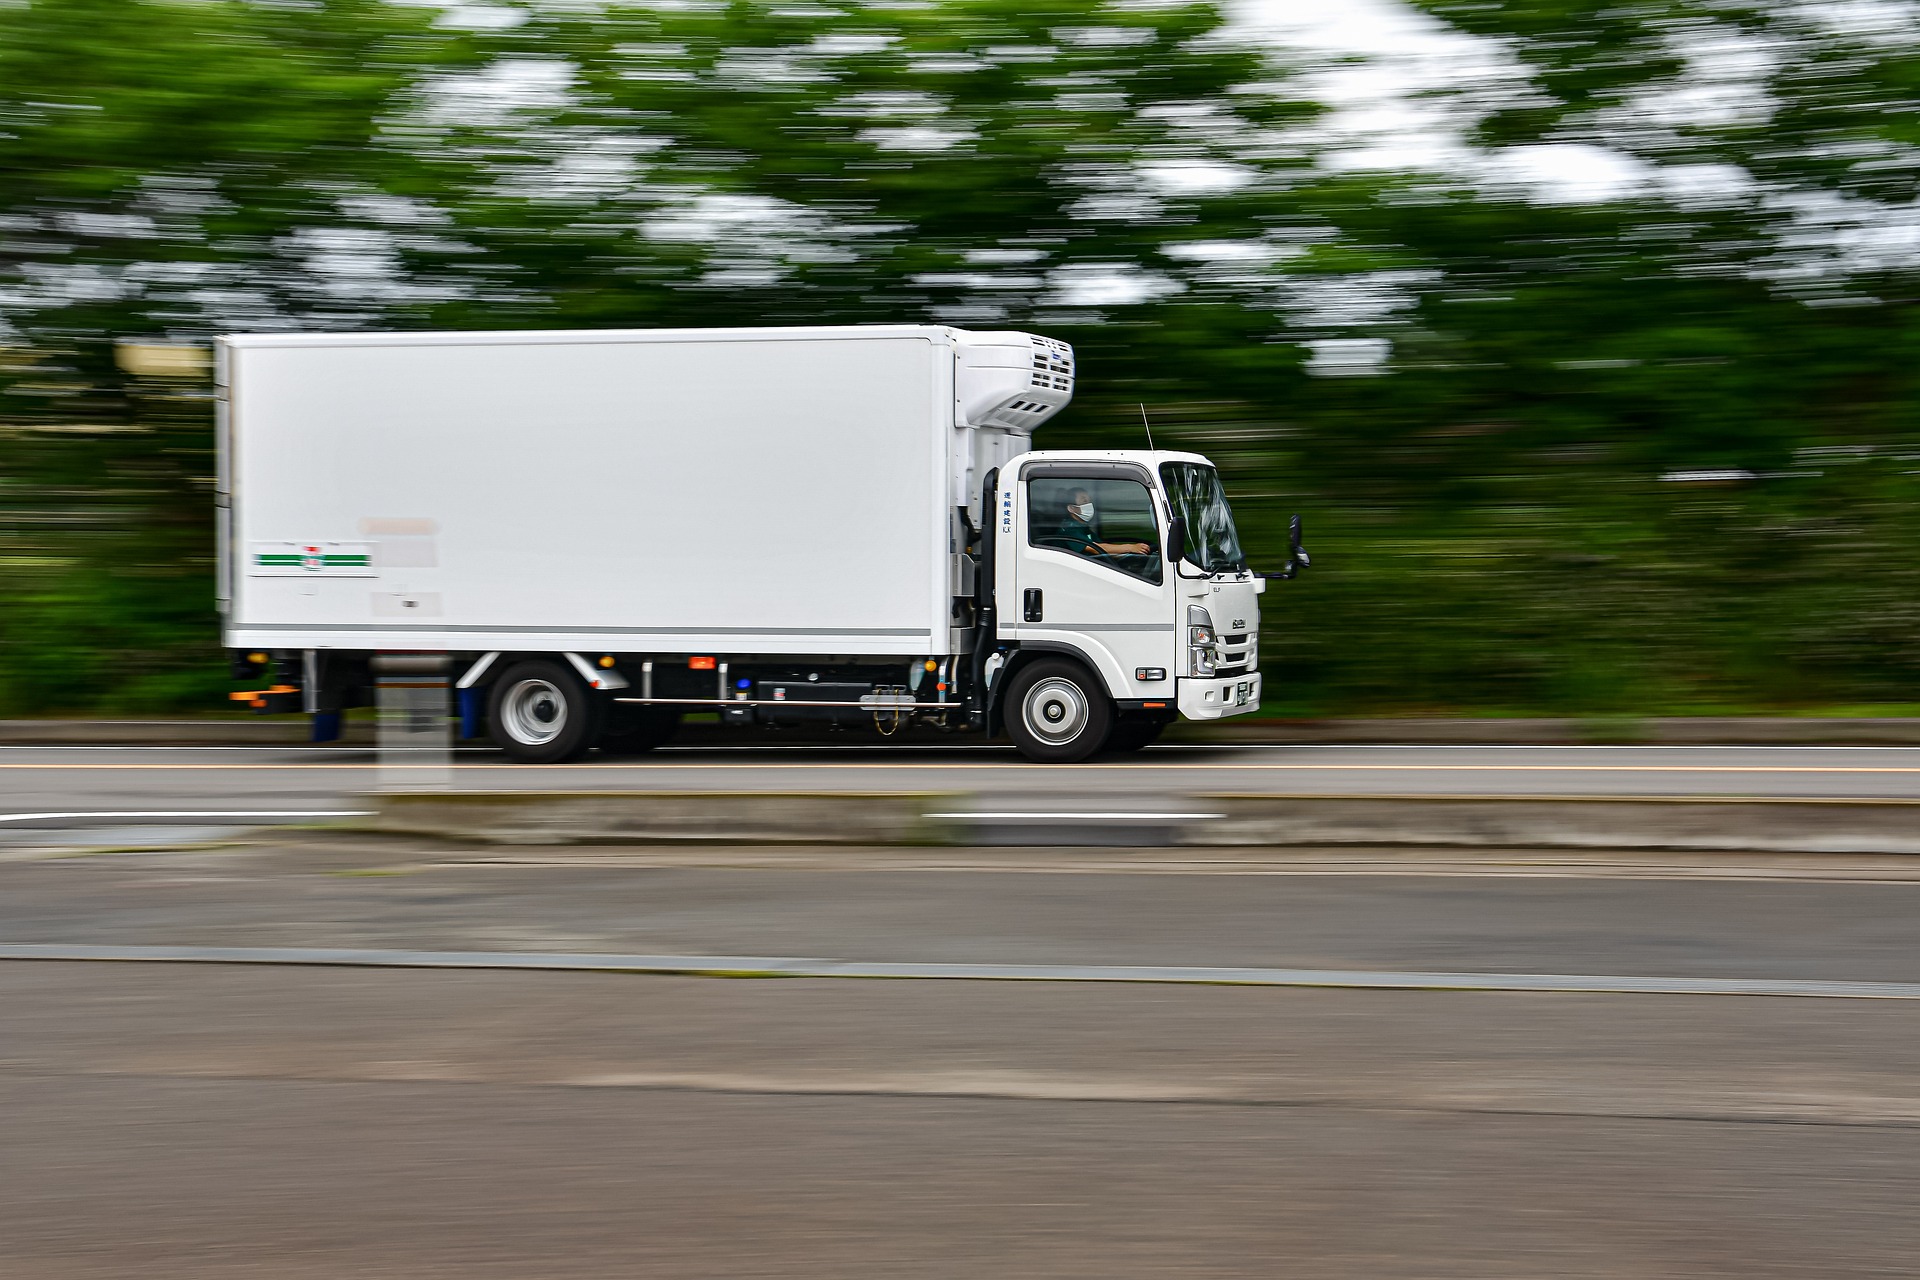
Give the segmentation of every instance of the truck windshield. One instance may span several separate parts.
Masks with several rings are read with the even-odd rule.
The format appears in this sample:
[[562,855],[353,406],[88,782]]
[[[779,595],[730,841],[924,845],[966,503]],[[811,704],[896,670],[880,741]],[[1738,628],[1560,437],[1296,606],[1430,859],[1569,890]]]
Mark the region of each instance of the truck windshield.
[[1161,465],[1161,474],[1170,502],[1172,514],[1184,518],[1187,530],[1186,559],[1204,571],[1217,572],[1245,567],[1244,557],[1235,527],[1232,512],[1216,471],[1212,466],[1185,462],[1168,462]]

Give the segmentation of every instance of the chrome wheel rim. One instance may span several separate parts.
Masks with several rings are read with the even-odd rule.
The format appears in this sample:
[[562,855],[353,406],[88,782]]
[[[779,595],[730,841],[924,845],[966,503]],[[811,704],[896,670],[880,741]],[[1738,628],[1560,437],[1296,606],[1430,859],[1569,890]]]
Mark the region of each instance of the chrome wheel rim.
[[565,730],[568,714],[565,696],[557,686],[543,679],[527,679],[515,683],[502,698],[500,713],[503,726],[514,741],[530,746],[546,745],[554,740]]
[[1091,717],[1087,696],[1079,686],[1070,680],[1055,677],[1039,681],[1028,692],[1023,703],[1022,714],[1025,725],[1035,738],[1052,745],[1071,743],[1083,733]]

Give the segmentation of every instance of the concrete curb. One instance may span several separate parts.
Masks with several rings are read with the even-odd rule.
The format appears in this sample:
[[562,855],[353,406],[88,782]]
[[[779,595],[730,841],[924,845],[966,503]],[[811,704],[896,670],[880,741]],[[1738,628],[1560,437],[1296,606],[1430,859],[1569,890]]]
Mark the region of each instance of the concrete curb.
[[1200,806],[1222,813],[1220,819],[1186,829],[1184,844],[1209,846],[1390,845],[1920,855],[1920,800],[1714,797],[1209,795],[1195,797]]
[[365,827],[383,832],[521,845],[671,843],[941,845],[962,843],[957,824],[931,815],[953,809],[957,797],[941,793],[902,793],[648,792],[432,792],[383,794],[374,798],[375,817]]
[[1080,847],[1266,847],[1389,846],[1920,855],[1920,800],[1537,796],[1201,795],[1169,812],[998,812],[972,809],[969,797],[941,793],[649,792],[430,792],[385,794],[374,798],[375,817],[357,827],[388,833],[511,845],[646,844],[759,844]]

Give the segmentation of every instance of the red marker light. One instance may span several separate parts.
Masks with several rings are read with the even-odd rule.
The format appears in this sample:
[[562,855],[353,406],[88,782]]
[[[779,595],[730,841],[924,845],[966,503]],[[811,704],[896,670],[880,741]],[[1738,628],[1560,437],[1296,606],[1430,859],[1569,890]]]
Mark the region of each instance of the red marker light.
[[689,668],[695,670],[715,670],[717,665],[717,659],[712,656],[696,656],[689,659]]

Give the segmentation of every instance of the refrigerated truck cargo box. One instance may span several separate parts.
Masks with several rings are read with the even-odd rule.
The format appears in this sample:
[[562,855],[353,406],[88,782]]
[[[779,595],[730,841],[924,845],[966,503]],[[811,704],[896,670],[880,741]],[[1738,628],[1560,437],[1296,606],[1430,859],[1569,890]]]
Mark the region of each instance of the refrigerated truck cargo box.
[[[859,723],[893,731],[913,722],[1010,734],[1030,755],[1066,759],[1148,738],[1178,711],[1209,718],[1258,705],[1256,576],[1246,568],[1214,470],[1197,454],[1033,452],[1031,434],[1073,396],[1073,351],[1049,337],[926,325],[826,328],[231,336],[218,343],[221,603],[237,675],[278,677],[256,706],[313,713],[322,733],[343,708],[368,702],[384,654],[444,655],[467,719],[523,760],[569,759],[597,744],[640,749],[663,740],[684,711],[709,710],[740,724]],[[1045,686],[1009,716],[1002,704],[1036,663]]]

